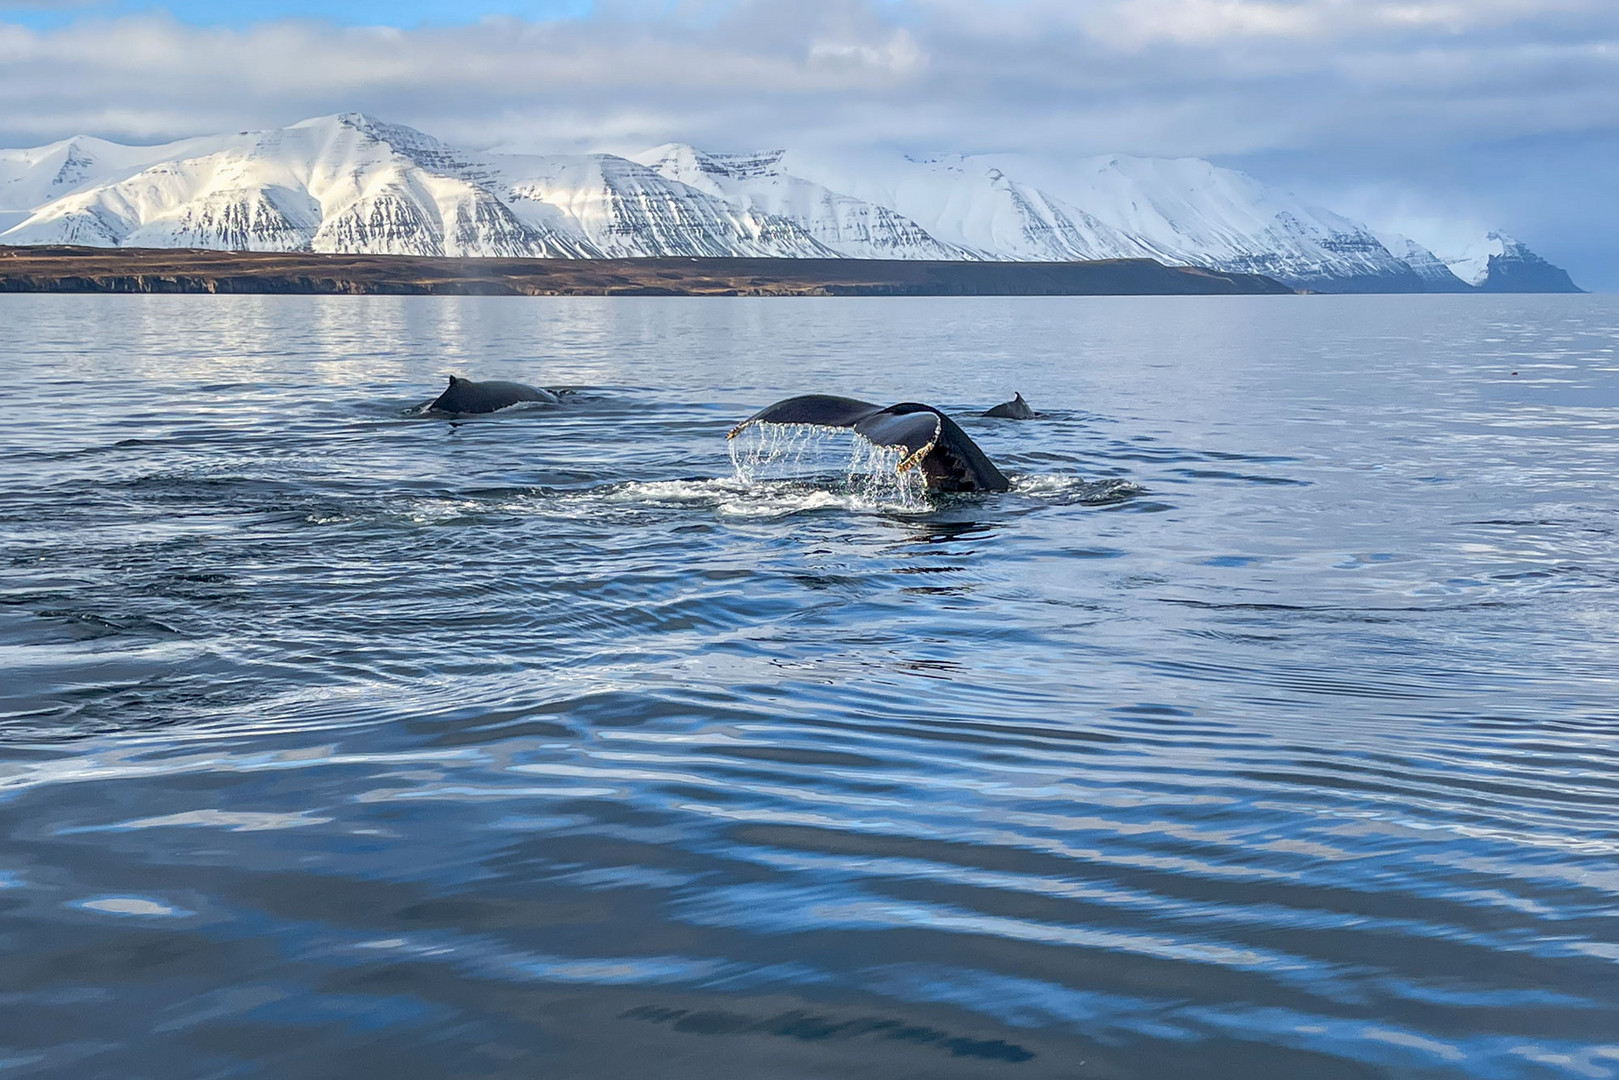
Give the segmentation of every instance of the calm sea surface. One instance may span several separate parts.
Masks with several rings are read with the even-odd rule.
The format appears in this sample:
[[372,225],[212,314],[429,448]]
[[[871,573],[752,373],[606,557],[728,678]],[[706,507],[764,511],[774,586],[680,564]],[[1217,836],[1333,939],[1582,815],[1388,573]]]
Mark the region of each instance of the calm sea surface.
[[[1619,300],[1589,296],[843,300],[50,297],[0,297],[0,1076],[325,1078],[1615,1077],[1619,1058]],[[728,427],[772,400],[814,390],[949,410],[1015,481],[1012,493],[932,503],[850,473],[851,442],[790,438],[729,453]],[[453,373],[577,388],[562,404],[453,424],[409,414]],[[1023,424],[975,417],[1016,390],[1049,416]]]

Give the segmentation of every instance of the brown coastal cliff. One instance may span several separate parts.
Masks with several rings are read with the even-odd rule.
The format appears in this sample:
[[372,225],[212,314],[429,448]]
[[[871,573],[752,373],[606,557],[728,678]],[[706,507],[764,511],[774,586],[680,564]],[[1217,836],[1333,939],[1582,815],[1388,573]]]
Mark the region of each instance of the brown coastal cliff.
[[859,295],[890,296],[999,295],[1174,295],[1288,294],[1294,291],[1266,276],[1165,266],[1147,259],[1066,263],[946,262],[903,260],[722,258],[572,259],[438,258],[409,256],[290,253],[253,253],[174,249],[120,249],[44,246],[0,248],[0,292],[405,295],[623,295],[734,296]]

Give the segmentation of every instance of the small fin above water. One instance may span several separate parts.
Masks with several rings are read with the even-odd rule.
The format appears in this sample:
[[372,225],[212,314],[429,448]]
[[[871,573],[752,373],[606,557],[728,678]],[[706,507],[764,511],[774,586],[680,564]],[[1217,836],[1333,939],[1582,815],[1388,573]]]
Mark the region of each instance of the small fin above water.
[[1020,420],[1033,419],[1041,416],[1025,400],[1020,393],[1015,393],[1014,399],[997,405],[986,411],[983,415],[987,417]]

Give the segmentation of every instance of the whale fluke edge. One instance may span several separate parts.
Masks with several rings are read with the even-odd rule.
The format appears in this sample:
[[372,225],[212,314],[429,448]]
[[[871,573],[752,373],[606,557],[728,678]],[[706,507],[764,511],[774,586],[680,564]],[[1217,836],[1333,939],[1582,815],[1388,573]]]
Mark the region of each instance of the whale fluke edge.
[[451,375],[445,390],[427,406],[427,411],[460,415],[489,413],[523,402],[555,404],[560,400],[557,394],[521,383],[502,381],[474,381]]
[[733,438],[752,425],[764,423],[797,424],[852,429],[878,446],[901,449],[906,452],[897,469],[902,473],[919,466],[929,489],[948,492],[992,492],[1009,490],[1010,482],[957,424],[934,407],[912,401],[885,407],[851,398],[814,394],[792,397],[771,405],[736,425],[727,436]]

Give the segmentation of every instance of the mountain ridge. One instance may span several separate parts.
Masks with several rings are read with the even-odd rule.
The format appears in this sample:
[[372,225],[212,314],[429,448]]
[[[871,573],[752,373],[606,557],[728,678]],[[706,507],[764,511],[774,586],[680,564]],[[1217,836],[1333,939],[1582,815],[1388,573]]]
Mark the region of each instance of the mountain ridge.
[[1443,259],[1409,238],[1378,234],[1363,224],[1266,187],[1252,177],[1194,158],[1158,159],[1106,154],[1057,171],[1025,157],[951,155],[842,164],[782,149],[724,155],[673,142],[635,154],[497,154],[462,149],[413,128],[350,111],[287,126],[135,148],[82,135],[26,150],[0,150],[0,244],[45,244],[456,257],[555,258],[828,258],[1006,262],[1064,262],[1140,258],[1231,273],[1261,274],[1310,292],[1577,291],[1567,275],[1516,241],[1491,232],[1484,252]]

